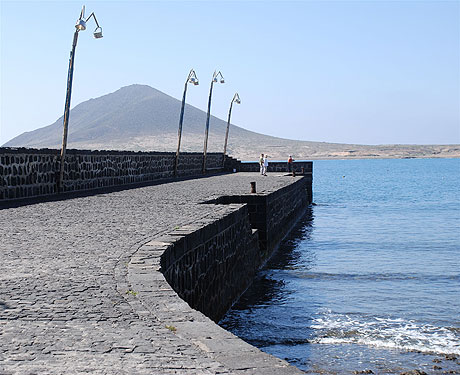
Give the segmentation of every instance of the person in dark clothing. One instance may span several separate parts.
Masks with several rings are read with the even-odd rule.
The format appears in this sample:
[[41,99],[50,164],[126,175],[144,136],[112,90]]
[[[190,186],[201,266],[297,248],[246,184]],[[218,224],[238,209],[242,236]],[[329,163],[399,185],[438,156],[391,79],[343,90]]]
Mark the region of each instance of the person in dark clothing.
[[289,157],[287,163],[288,168],[288,172],[292,172],[293,170],[293,164],[294,158],[293,160],[292,155],[289,155]]

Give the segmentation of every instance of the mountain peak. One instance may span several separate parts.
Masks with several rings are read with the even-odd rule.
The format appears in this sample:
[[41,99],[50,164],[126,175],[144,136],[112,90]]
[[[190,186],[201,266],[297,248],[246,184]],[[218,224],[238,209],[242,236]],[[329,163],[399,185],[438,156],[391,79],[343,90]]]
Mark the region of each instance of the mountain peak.
[[159,90],[147,85],[143,84],[130,84],[132,85],[125,86],[113,92],[100,97],[101,98],[109,96],[126,96],[128,95],[138,97],[150,97],[155,96],[160,97],[165,96],[174,99],[168,95]]
[[[72,108],[70,115],[68,143],[70,147],[84,148],[151,149],[161,146],[161,152],[165,147],[170,151],[174,150],[177,143],[177,131],[181,102],[157,89],[143,84],[133,84],[122,87],[114,92],[83,102]],[[47,147],[59,147],[62,135],[62,116],[54,124],[28,133],[24,133],[6,143],[5,146]],[[206,113],[188,104],[184,116],[184,136],[183,141],[184,151],[197,151],[201,148],[203,131],[206,118]],[[219,144],[223,141],[226,123],[212,116],[211,121],[211,133],[218,134]],[[194,138],[194,144],[187,146],[187,142]],[[220,150],[223,146],[219,145],[214,151]]]
[[130,85],[124,86],[114,92],[114,93],[128,91],[132,91],[137,93],[142,92],[162,92],[148,85],[142,84],[132,84]]

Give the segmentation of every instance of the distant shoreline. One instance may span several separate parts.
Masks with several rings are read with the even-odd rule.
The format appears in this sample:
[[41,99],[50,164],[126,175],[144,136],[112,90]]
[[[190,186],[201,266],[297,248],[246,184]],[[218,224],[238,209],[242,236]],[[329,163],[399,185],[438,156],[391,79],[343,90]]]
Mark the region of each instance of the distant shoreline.
[[[358,156],[351,157],[335,156],[319,156],[307,158],[306,159],[302,158],[294,159],[300,162],[305,161],[309,161],[316,160],[314,161],[329,160],[378,160],[376,159],[385,160],[389,160],[402,159],[400,160],[409,159],[460,159],[460,154],[456,155],[436,156],[433,155],[421,156],[371,156],[373,157],[365,156],[360,157]],[[244,163],[253,162],[259,158],[241,158],[234,155],[230,155],[231,157],[236,158]],[[277,159],[273,158],[268,160],[271,162],[287,162],[287,158],[285,159]]]
[[[371,157],[373,158],[365,157],[343,158],[338,157],[322,158],[298,159],[294,161],[303,162],[311,161],[313,160],[318,161],[325,160],[323,161],[330,160],[344,160],[342,161],[351,160],[389,160],[402,159],[400,160],[409,159],[460,159],[460,154],[459,156],[433,157],[434,156],[420,157]],[[269,160],[269,164],[271,162],[281,163],[279,162],[288,162],[286,160],[271,159],[273,160]],[[242,163],[253,163],[255,160],[241,160]],[[229,155],[233,157],[235,156]]]

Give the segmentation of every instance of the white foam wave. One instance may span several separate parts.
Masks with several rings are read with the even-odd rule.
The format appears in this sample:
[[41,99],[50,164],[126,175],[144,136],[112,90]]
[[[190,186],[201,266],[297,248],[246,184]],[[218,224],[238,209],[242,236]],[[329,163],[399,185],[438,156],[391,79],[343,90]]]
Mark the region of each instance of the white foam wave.
[[314,319],[311,327],[316,331],[316,336],[311,342],[323,344],[358,344],[384,348],[440,354],[451,354],[460,355],[460,336],[450,329],[426,324],[421,326],[414,321],[407,321],[401,318],[388,318],[338,314],[327,311]]

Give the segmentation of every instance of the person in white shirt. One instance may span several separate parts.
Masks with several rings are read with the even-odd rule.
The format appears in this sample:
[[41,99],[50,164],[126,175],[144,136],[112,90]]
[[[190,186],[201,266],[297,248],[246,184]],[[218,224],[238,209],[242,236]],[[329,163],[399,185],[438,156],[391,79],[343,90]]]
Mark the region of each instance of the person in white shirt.
[[267,176],[268,164],[268,155],[265,155],[263,162],[263,175],[266,176]]
[[262,153],[259,159],[260,173],[262,176],[264,173],[264,154]]

